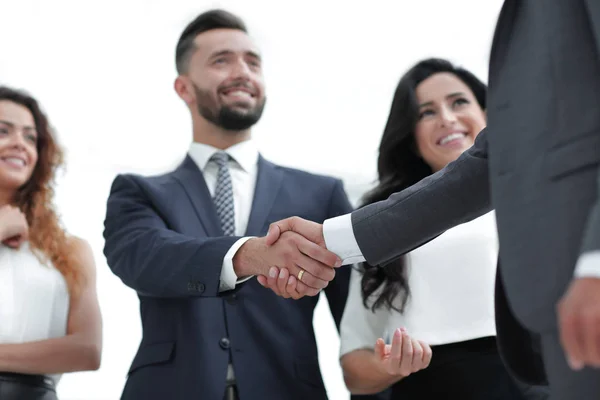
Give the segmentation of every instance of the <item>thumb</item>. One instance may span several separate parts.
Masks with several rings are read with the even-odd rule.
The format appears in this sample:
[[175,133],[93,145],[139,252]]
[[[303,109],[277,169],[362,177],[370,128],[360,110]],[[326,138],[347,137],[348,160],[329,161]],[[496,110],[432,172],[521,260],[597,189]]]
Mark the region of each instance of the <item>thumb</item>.
[[269,246],[275,243],[279,238],[281,234],[281,230],[277,223],[274,223],[270,225],[268,232],[266,236],[266,242],[267,246]]
[[383,341],[384,340],[380,338],[376,341],[375,348],[375,352],[378,357],[380,360],[384,358],[385,354],[385,342]]

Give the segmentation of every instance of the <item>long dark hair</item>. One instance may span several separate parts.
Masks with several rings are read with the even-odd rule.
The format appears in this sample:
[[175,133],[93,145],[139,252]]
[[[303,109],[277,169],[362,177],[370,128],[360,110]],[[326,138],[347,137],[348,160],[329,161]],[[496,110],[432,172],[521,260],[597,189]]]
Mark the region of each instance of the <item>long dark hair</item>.
[[[361,206],[385,200],[392,194],[411,186],[432,173],[431,167],[418,155],[414,134],[419,117],[419,108],[415,91],[420,83],[434,74],[444,72],[452,73],[470,88],[481,108],[485,110],[485,101],[487,86],[472,73],[443,59],[431,58],[417,62],[400,80],[394,95],[389,115],[379,147],[378,168],[378,185],[363,197]],[[403,312],[410,293],[407,276],[405,258],[402,257],[378,269],[363,263],[360,268],[363,273],[361,288],[364,306],[373,310],[383,307]],[[369,304],[370,297],[383,285],[382,290],[370,306]]]

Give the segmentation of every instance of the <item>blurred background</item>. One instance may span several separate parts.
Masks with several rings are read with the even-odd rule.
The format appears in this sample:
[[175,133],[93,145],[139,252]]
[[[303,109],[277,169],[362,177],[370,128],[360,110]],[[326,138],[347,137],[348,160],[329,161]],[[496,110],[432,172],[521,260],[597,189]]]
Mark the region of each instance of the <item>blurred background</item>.
[[[152,174],[172,169],[182,160],[191,140],[191,123],[188,112],[173,90],[175,44],[184,26],[199,13],[219,6],[242,16],[262,51],[268,99],[264,115],[253,131],[263,156],[276,163],[342,178],[354,205],[375,180],[378,145],[398,78],[416,61],[429,56],[445,57],[475,72],[482,80],[487,81],[488,54],[502,0],[379,0],[365,1],[311,0],[298,1],[112,0],[0,0],[0,83],[27,90],[43,104],[67,153],[67,167],[58,182],[57,205],[68,231],[88,240],[95,251],[100,302],[104,320],[104,352],[100,371],[64,375],[57,391],[62,400],[118,400],[141,335],[137,296],[109,271],[104,257],[102,232],[106,200],[113,177],[120,172]],[[322,373],[331,399],[345,399],[349,397],[338,362],[339,339],[325,300],[316,309],[315,321]]]

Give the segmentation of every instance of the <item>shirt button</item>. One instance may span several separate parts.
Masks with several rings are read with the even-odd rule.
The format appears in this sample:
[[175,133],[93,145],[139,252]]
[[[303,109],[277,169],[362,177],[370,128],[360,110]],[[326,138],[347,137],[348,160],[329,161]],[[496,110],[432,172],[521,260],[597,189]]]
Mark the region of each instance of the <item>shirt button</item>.
[[229,339],[224,337],[220,339],[219,344],[222,349],[229,349],[230,347],[230,343]]

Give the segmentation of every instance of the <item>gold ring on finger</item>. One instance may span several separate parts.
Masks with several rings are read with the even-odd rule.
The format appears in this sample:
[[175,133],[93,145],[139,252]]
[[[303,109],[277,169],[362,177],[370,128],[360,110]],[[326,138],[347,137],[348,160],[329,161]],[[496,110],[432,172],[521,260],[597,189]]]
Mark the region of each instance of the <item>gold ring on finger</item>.
[[298,280],[301,281],[302,281],[302,277],[305,271],[301,269],[299,273],[298,274]]

